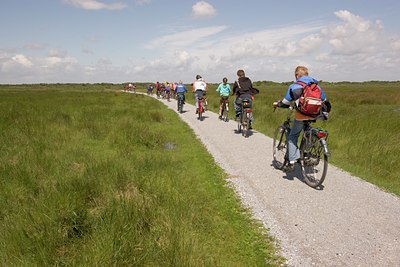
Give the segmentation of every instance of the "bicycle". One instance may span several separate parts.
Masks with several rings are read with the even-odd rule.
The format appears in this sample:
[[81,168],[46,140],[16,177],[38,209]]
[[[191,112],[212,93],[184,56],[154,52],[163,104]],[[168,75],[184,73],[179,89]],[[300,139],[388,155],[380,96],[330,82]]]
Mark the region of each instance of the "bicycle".
[[166,91],[166,98],[168,102],[172,101],[170,100],[171,96],[171,92],[170,91]]
[[203,116],[204,110],[205,112],[204,107],[204,97],[199,97],[198,100],[198,120],[203,121],[204,117]]
[[[328,159],[330,155],[327,144],[328,132],[320,128],[315,128],[311,126],[311,123],[316,121],[316,119],[304,121],[303,135],[302,136],[300,146],[300,158],[298,161],[301,167],[303,177],[306,184],[313,188],[321,186],[325,179],[327,174],[328,164]],[[287,118],[275,131],[273,142],[273,165],[278,169],[282,170],[289,164],[288,155],[288,145],[289,135],[291,128],[291,115],[294,107],[289,107]]]
[[177,93],[177,99],[178,97],[177,101],[178,99],[177,104],[177,108],[179,113],[183,113],[184,98],[184,94],[182,93]]
[[241,100],[241,108],[238,123],[238,132],[243,134],[241,135],[245,137],[247,138],[249,135],[250,131],[252,116],[252,114],[251,99],[247,98],[245,98]]
[[222,121],[228,122],[229,120],[228,114],[229,108],[229,98],[224,96],[221,97],[221,102],[222,102],[220,106],[220,114],[219,119],[224,120]]

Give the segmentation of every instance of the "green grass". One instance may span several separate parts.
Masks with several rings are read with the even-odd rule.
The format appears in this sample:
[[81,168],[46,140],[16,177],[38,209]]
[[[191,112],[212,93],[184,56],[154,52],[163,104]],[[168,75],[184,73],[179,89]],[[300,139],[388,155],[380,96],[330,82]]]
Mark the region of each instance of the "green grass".
[[[399,158],[400,152],[400,82],[330,83],[322,82],[321,84],[332,104],[330,119],[326,122],[318,122],[316,125],[328,130],[330,134],[328,141],[331,153],[330,162],[337,166],[378,186],[382,189],[400,196],[400,162]],[[290,83],[255,82],[254,86],[260,89],[261,93],[256,96],[253,109],[255,120],[254,128],[272,137],[276,127],[282,123],[286,117],[288,111],[280,109],[273,112],[272,103],[283,98]],[[211,85],[208,95],[210,109],[217,112],[218,106],[218,98],[215,92],[216,85]]]
[[120,85],[101,84],[91,85],[41,85],[0,86],[0,179],[0,257],[2,266],[46,266],[55,265],[80,266],[278,266],[283,260],[275,254],[274,242],[241,205],[233,190],[225,185],[226,174],[218,167],[189,127],[179,120],[177,115],[158,101],[144,96],[119,93]]

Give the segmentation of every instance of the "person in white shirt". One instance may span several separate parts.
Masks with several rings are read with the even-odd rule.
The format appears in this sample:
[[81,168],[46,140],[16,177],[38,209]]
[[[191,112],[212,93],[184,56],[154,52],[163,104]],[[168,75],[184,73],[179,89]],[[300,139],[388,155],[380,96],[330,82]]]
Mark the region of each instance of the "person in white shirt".
[[195,94],[196,106],[196,115],[198,112],[198,102],[199,98],[201,98],[206,94],[207,90],[207,85],[205,81],[200,75],[196,75],[196,79],[193,84],[192,88],[192,92],[196,93]]

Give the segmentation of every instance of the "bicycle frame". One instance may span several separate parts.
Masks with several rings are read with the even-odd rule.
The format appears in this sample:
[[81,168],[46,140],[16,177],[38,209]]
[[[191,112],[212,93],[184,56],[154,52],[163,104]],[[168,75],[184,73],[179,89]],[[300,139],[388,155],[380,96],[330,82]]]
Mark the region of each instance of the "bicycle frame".
[[[327,174],[329,152],[327,142],[328,132],[320,128],[315,128],[311,126],[311,123],[317,121],[313,119],[304,121],[303,131],[299,148],[300,152],[300,157],[298,161],[300,165],[305,184],[307,184],[311,187],[316,188],[322,184]],[[289,109],[286,120],[276,129],[273,144],[273,150],[274,166],[278,169],[285,170],[285,166],[289,164],[289,137],[292,125],[291,114],[294,107],[289,107]]]
[[204,106],[204,97],[200,97],[202,98],[198,98],[198,118],[199,120],[203,120]]
[[178,102],[177,100],[178,110],[181,114],[183,111],[183,106],[184,98],[184,94],[182,93],[178,93],[180,94],[177,94]]

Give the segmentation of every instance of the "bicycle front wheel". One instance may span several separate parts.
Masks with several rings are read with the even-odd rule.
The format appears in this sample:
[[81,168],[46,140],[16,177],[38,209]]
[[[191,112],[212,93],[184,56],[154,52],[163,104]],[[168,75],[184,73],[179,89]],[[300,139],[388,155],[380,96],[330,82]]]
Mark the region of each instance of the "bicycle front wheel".
[[319,139],[315,135],[309,140],[303,136],[300,148],[300,155],[302,172],[304,179],[305,183],[311,187],[316,188],[321,186],[326,177],[328,166],[328,156],[324,152],[324,148]]
[[275,131],[274,135],[273,144],[273,164],[276,169],[282,169],[286,162],[287,144],[287,138],[286,131],[285,127],[281,126],[279,126]]

